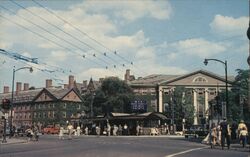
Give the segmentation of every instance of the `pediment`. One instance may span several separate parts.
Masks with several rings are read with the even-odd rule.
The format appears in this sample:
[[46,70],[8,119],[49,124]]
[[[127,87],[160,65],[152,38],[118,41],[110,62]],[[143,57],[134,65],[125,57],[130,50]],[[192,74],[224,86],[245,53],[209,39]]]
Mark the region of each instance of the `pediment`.
[[81,100],[77,94],[76,94],[74,90],[71,91],[65,95],[62,99],[62,100],[67,101],[81,102]]
[[[188,86],[186,85],[195,86],[215,86],[219,85],[220,86],[224,86],[225,84],[225,79],[223,78],[208,72],[200,71],[198,71],[196,72],[181,76],[172,80],[166,81],[167,82],[163,82],[159,85],[171,85],[176,86],[181,85],[179,86],[183,85]],[[229,84],[230,86],[230,83]]]
[[34,102],[42,102],[51,101],[55,100],[55,96],[54,98],[47,90],[42,90],[35,99]]

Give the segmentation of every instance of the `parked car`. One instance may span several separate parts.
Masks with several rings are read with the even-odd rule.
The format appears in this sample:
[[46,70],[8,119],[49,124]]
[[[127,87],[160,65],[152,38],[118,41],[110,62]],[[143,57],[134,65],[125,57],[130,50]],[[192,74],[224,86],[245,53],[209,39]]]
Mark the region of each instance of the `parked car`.
[[61,128],[55,127],[53,125],[49,125],[42,130],[42,134],[58,134],[60,129]]
[[192,126],[189,130],[185,131],[185,138],[196,138],[203,137],[208,136],[206,135],[210,132],[207,130],[206,130],[199,126]]

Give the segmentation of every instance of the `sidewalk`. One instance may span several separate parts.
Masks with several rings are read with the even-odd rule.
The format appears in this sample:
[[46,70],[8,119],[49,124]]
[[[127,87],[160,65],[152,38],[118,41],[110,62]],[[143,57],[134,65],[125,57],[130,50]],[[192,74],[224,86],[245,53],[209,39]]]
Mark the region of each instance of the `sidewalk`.
[[1,145],[15,144],[22,143],[27,143],[27,139],[25,138],[19,138],[21,137],[17,138],[13,137],[10,139],[7,137],[6,139],[7,143],[2,143],[2,139],[1,137],[0,144]]

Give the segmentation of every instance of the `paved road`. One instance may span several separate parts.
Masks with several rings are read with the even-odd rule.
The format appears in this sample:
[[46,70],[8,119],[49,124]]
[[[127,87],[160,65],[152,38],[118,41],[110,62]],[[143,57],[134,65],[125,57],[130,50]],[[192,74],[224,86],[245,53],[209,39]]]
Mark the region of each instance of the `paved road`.
[[0,145],[0,157],[171,157],[175,156],[182,157],[209,157],[213,156],[224,157],[222,156],[231,157],[250,157],[249,152],[240,150],[241,151],[231,150],[211,149],[204,145],[198,143],[186,141],[186,140],[181,138],[159,137],[92,137],[84,137],[76,138],[72,140],[60,140],[55,136],[49,136],[45,135],[47,136],[42,136],[38,142],[33,142],[18,144],[4,145]]

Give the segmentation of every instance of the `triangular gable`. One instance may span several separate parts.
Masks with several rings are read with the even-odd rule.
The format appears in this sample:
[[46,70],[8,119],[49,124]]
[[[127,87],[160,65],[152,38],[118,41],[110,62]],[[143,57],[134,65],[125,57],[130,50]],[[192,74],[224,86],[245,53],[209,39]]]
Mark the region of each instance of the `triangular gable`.
[[76,91],[73,89],[71,90],[62,97],[61,100],[66,101],[83,102],[82,101],[82,100],[80,96],[81,95],[78,95]]
[[[174,86],[179,85],[183,85],[188,86],[186,85],[191,85],[198,86],[196,85],[211,86],[218,86],[216,85],[224,86],[225,84],[225,78],[223,78],[219,76],[209,72],[201,70],[197,71],[195,71],[195,72],[184,75],[181,76],[174,79],[159,83],[161,84],[159,85],[172,85]],[[228,85],[231,86],[232,82],[230,81],[228,81]]]
[[53,101],[58,99],[57,98],[51,94],[48,90],[45,89],[47,88],[43,88],[43,90],[35,97],[33,101],[36,102]]

